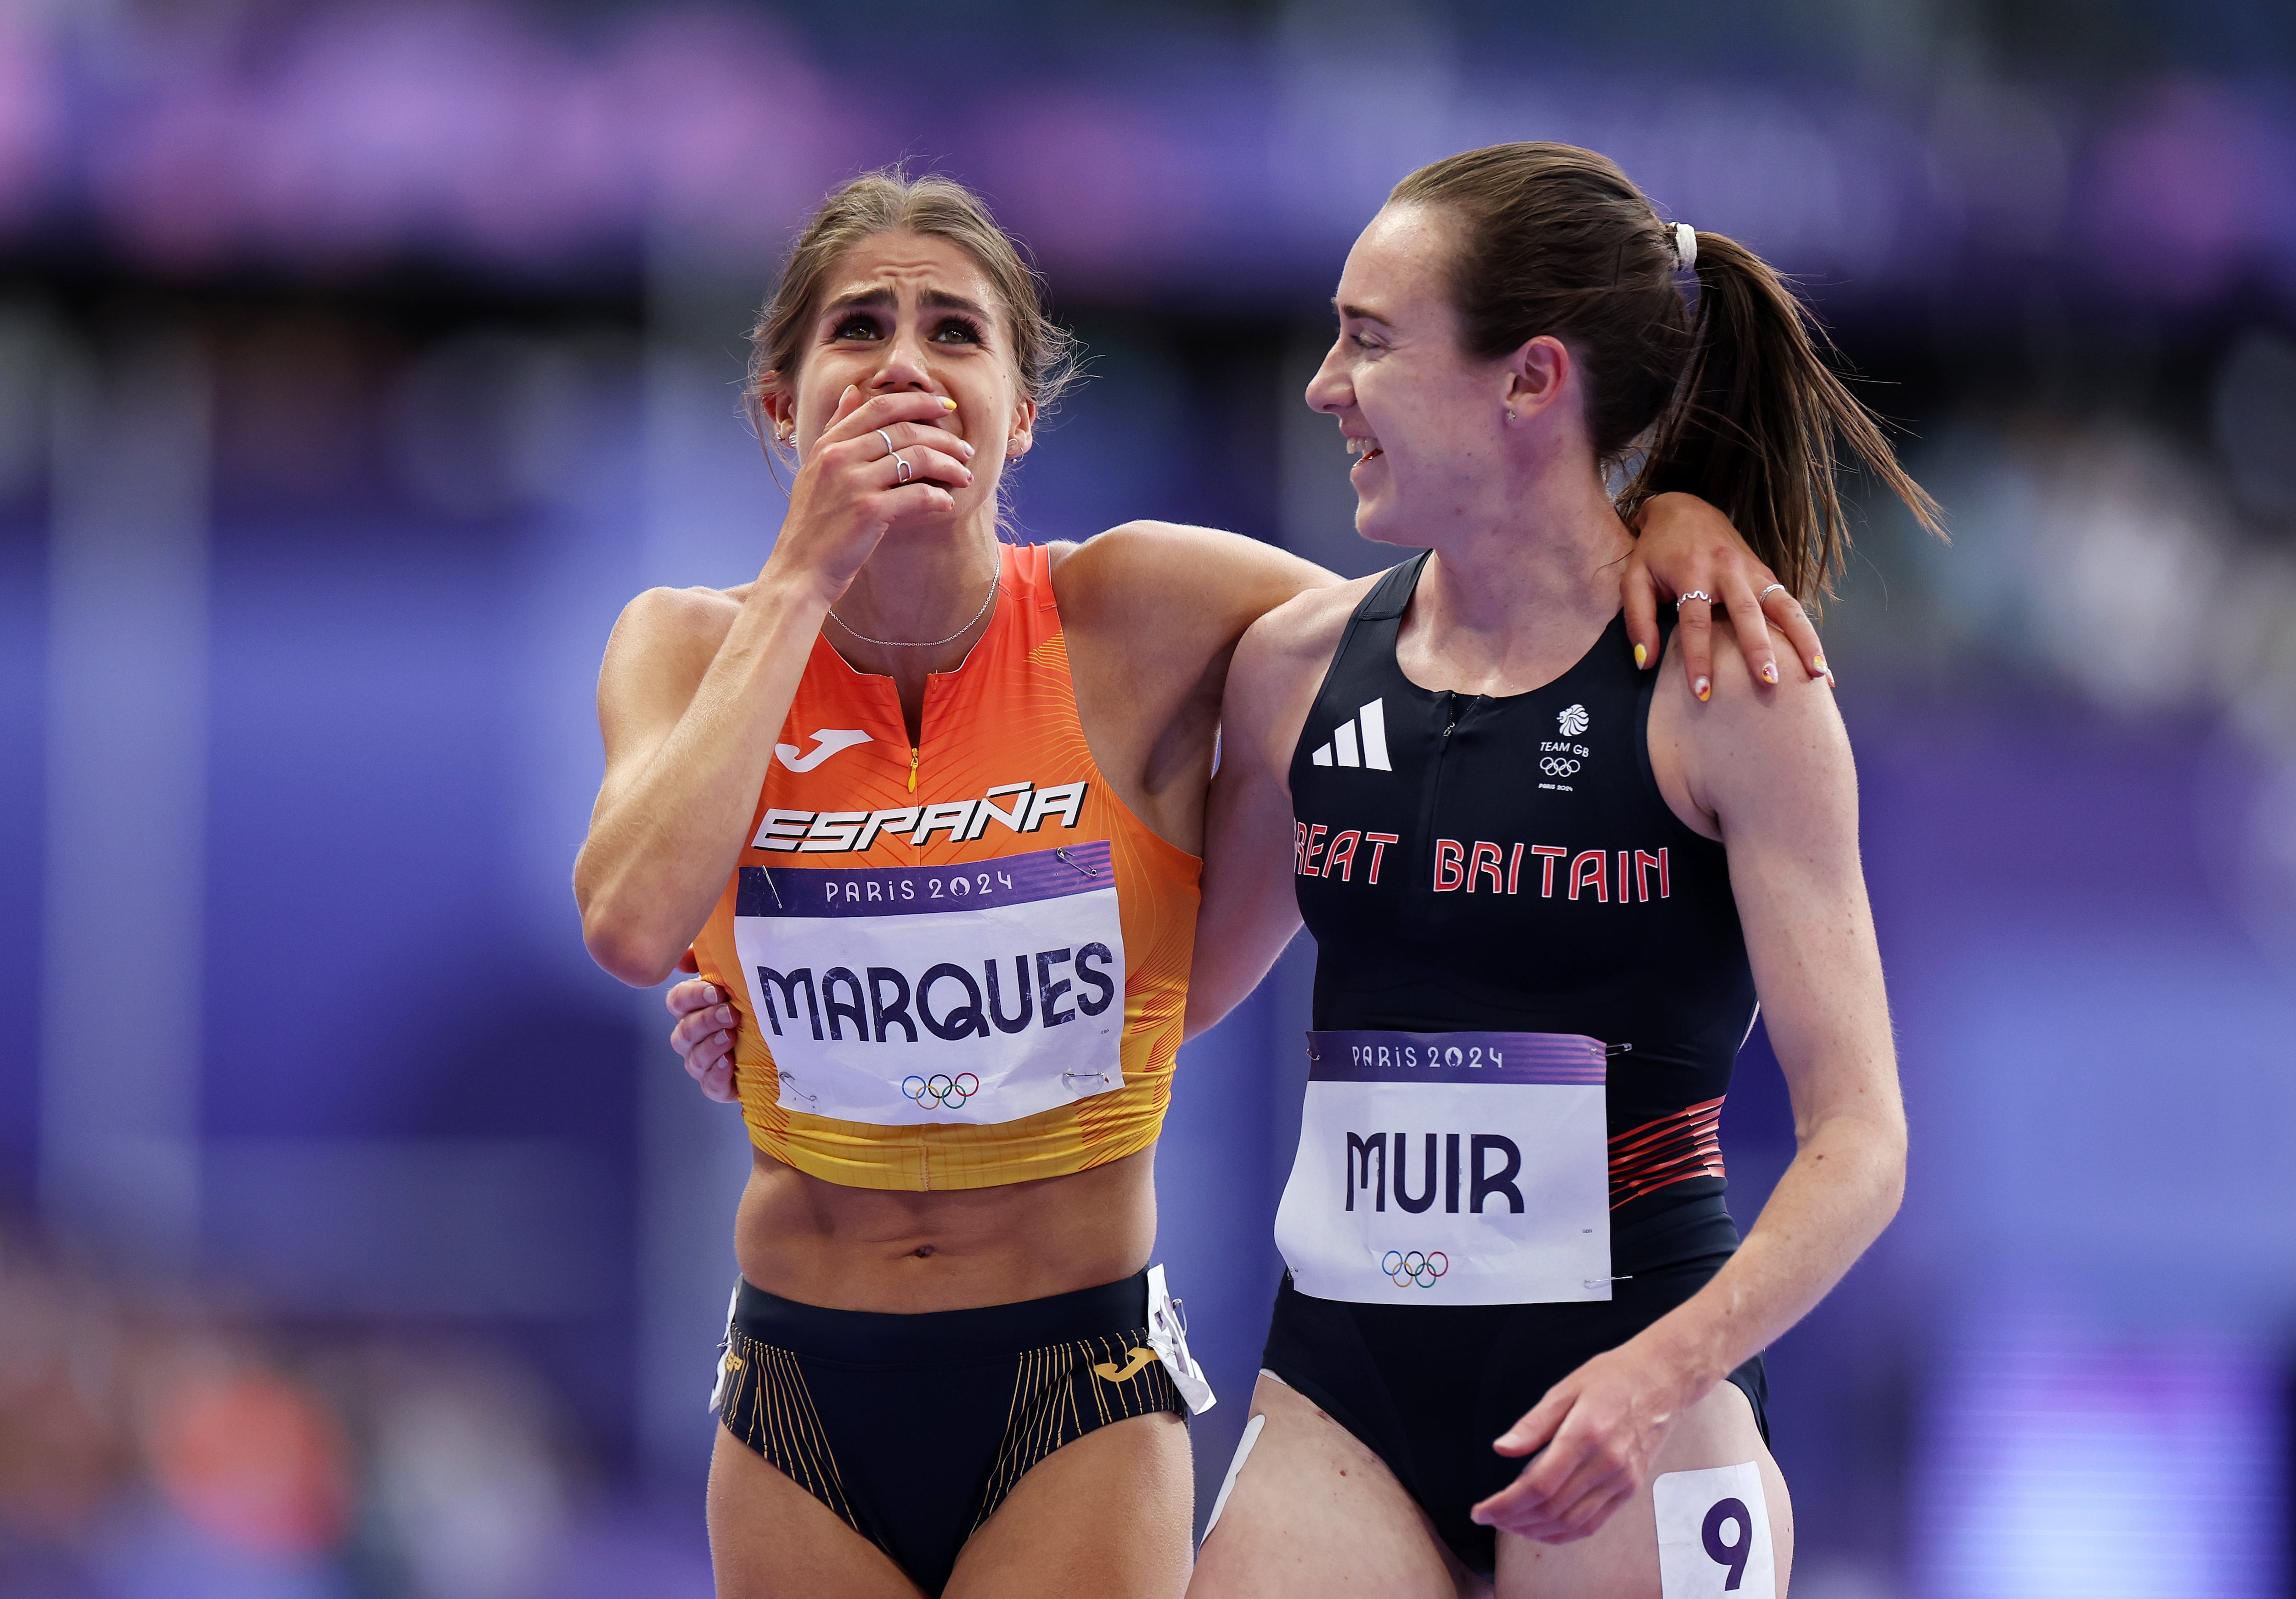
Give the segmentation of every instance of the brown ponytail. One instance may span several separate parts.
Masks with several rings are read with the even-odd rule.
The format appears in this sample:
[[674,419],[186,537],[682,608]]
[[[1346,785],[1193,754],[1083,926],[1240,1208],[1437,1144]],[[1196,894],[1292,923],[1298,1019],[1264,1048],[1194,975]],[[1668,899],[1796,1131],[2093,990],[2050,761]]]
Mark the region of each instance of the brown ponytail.
[[1467,152],[1417,170],[1395,187],[1389,203],[1439,206],[1458,217],[1464,237],[1453,269],[1452,298],[1470,356],[1496,360],[1544,332],[1565,340],[1581,364],[1587,426],[1598,459],[1606,468],[1642,458],[1618,505],[1628,518],[1656,494],[1685,490],[1718,505],[1797,597],[1812,603],[1839,568],[1849,541],[1834,480],[1841,445],[1892,490],[1926,529],[1941,534],[1935,502],[1903,472],[1874,419],[1826,364],[1833,347],[1777,274],[1751,251],[1720,234],[1696,234],[1697,306],[1694,314],[1680,291],[1673,234],[1631,181],[1606,157],[1567,144],[1517,143]]

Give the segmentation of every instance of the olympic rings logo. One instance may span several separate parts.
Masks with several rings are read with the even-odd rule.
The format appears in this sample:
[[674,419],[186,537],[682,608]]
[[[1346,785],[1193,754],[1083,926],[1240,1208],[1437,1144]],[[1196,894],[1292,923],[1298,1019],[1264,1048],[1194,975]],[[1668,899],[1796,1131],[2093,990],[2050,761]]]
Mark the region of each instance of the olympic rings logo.
[[1399,1289],[1414,1284],[1423,1289],[1431,1289],[1437,1280],[1448,1272],[1447,1256],[1439,1250],[1423,1254],[1416,1250],[1406,1253],[1390,1250],[1382,1259],[1382,1267]]
[[1549,756],[1542,758],[1539,768],[1546,775],[1559,776],[1576,775],[1580,769],[1581,762],[1575,758]]
[[947,1075],[936,1073],[930,1078],[912,1074],[902,1084],[903,1094],[915,1103],[938,1108],[957,1108],[980,1091],[980,1081],[974,1074],[964,1071],[953,1078]]

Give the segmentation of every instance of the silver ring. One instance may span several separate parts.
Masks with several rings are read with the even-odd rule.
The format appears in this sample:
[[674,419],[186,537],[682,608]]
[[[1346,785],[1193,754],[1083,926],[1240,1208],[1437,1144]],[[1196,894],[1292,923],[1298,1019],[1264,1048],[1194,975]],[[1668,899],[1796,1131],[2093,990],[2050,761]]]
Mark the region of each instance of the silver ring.
[[1768,593],[1775,591],[1782,592],[1787,592],[1786,586],[1780,582],[1773,582],[1757,593],[1758,604]]
[[1693,600],[1706,603],[1710,605],[1713,602],[1711,595],[1703,590],[1692,590],[1678,595],[1677,602],[1677,610],[1685,603]]
[[888,456],[891,456],[897,454],[897,450],[888,433],[884,429],[876,430],[877,436],[886,444]]
[[897,485],[904,485],[909,482],[914,475],[912,466],[897,453],[891,457],[897,468]]

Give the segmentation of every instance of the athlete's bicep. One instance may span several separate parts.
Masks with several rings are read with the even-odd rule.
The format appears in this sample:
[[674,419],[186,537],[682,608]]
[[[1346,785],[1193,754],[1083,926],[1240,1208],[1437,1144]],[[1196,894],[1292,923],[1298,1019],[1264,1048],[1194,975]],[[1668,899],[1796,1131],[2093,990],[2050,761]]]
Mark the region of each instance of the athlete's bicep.
[[1218,534],[1208,539],[1185,541],[1174,550],[1170,569],[1184,607],[1201,617],[1226,640],[1236,639],[1261,618],[1306,591],[1333,586],[1343,581],[1338,575],[1275,546],[1237,535]]

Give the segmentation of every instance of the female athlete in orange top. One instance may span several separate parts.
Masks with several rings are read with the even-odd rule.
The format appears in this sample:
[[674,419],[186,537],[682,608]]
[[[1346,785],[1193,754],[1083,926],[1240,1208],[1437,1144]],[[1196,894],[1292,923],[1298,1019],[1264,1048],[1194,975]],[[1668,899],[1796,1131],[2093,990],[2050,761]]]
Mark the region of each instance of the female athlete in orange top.
[[[1061,365],[1032,275],[975,199],[951,183],[872,175],[834,194],[804,233],[757,332],[759,411],[800,464],[781,534],[756,581],[731,590],[652,590],[631,603],[610,643],[598,692],[607,770],[575,879],[589,949],[606,969],[638,986],[661,981],[693,946],[729,1001],[702,1013],[722,1026],[745,1009],[740,1090],[758,1152],[735,1226],[742,1282],[720,1376],[709,1522],[720,1594],[1179,1594],[1190,1565],[1185,1356],[1151,1301],[1152,1150],[1184,1009],[1204,806],[1228,655],[1252,620],[1331,575],[1254,541],[1202,529],[1135,522],[1081,544],[1008,551],[996,533],[1001,467],[1026,452]],[[1768,659],[1755,590],[1767,578],[1701,504],[1673,496],[1653,514],[1683,522],[1678,573],[1740,602],[1756,668]],[[1648,580],[1630,561],[1627,580],[1650,643]]]

